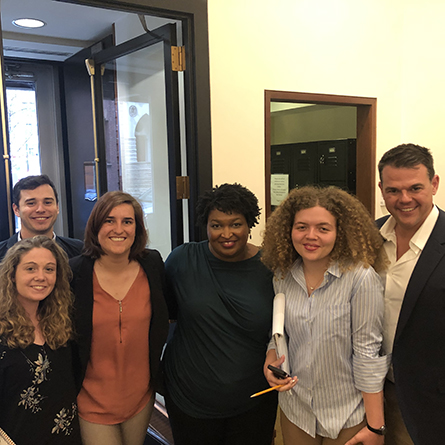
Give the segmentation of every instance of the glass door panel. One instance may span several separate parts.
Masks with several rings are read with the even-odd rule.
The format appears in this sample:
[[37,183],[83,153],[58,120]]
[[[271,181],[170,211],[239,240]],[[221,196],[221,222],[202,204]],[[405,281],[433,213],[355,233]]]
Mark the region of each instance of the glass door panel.
[[126,42],[111,49],[100,52],[94,55],[97,74],[103,66],[100,79],[96,79],[95,85],[100,87],[102,93],[97,110],[99,158],[106,158],[105,169],[103,161],[99,165],[100,184],[105,184],[107,190],[124,190],[139,200],[143,208],[145,224],[150,237],[150,247],[159,250],[165,260],[171,250],[183,241],[182,202],[176,200],[176,176],[181,176],[181,167],[179,122],[178,75],[171,70],[171,47],[175,42],[175,25],[166,25],[147,34]]
[[21,178],[31,175],[37,175],[41,174],[36,105],[36,97],[34,88],[19,88],[7,85],[6,89],[10,150],[13,185]]
[[[117,117],[117,133],[114,141],[110,132],[106,131],[107,174],[108,190],[120,189],[129,193],[139,200],[143,208],[145,224],[151,240],[150,246],[160,251],[165,258],[171,250],[170,199],[168,160],[168,146],[166,116],[165,79],[164,70],[163,43],[159,42],[149,47],[119,58],[112,64],[107,64],[106,69],[115,68]],[[104,103],[104,115],[106,123],[114,120],[109,114],[115,112],[109,105]]]
[[[40,158],[36,105],[36,96],[34,87],[14,87],[6,84],[6,92],[9,139],[9,146],[11,162],[12,184],[25,177],[31,175],[41,175]],[[19,231],[21,227],[21,220],[14,214],[15,226],[16,231]]]

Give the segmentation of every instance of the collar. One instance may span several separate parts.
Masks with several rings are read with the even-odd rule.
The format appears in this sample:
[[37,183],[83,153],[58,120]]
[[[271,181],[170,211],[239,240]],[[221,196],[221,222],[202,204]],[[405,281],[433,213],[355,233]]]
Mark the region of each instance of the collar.
[[[20,231],[18,232],[17,233],[17,240],[18,242],[22,240],[21,233],[21,231]],[[53,232],[53,236],[52,238],[55,242],[56,240],[56,235],[54,231]]]
[[[342,275],[342,273],[339,266],[337,262],[333,262],[335,263],[331,263],[326,271],[328,274],[333,276],[339,279]],[[302,274],[303,272],[303,262],[301,258],[300,256],[294,263],[289,271],[293,274],[297,272],[300,269]]]
[[[423,250],[430,236],[437,221],[439,215],[439,211],[436,205],[434,205],[431,211],[423,223],[419,228],[417,232],[413,235],[409,243],[412,248],[416,247],[418,249]],[[385,223],[380,230],[381,234],[386,240],[397,244],[396,240],[395,229],[396,222],[395,218],[391,215]]]

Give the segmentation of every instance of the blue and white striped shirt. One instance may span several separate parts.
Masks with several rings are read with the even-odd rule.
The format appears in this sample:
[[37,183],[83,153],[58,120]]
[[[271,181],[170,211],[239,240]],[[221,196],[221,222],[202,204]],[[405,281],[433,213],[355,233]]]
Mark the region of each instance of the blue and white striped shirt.
[[363,420],[365,412],[361,391],[373,393],[382,391],[391,356],[380,356],[384,306],[382,281],[374,269],[358,266],[342,274],[337,264],[331,265],[325,274],[322,284],[308,296],[301,259],[297,259],[283,281],[279,278],[274,280],[275,291],[284,293],[286,298],[285,317],[285,329],[288,340],[291,376],[297,376],[299,380],[292,390],[280,393],[279,400],[281,408],[288,419],[314,438],[316,434],[335,439],[341,429],[355,426]]

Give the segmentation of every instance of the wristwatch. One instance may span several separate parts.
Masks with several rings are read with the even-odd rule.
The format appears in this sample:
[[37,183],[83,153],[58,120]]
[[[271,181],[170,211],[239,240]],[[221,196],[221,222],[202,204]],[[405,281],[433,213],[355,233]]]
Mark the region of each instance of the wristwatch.
[[387,429],[386,425],[382,425],[380,428],[376,429],[372,427],[367,423],[367,428],[372,432],[378,435],[382,435],[382,436],[386,434],[387,433]]

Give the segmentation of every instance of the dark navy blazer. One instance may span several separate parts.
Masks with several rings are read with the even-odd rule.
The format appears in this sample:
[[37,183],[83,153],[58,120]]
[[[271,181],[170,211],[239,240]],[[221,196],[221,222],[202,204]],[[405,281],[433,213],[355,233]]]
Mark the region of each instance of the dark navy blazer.
[[[404,421],[415,445],[430,445],[444,443],[443,427],[445,420],[445,212],[439,209],[439,217],[413,271],[407,287],[398,321],[393,348],[393,363],[397,396]],[[377,224],[379,229],[389,217],[378,219]]]
[[[83,242],[77,239],[64,237],[60,236],[56,236],[55,242],[66,252],[69,258],[77,256],[81,254],[83,247]],[[0,242],[0,261],[2,260],[6,253],[8,249],[18,242],[18,233],[16,233],[8,239]]]

